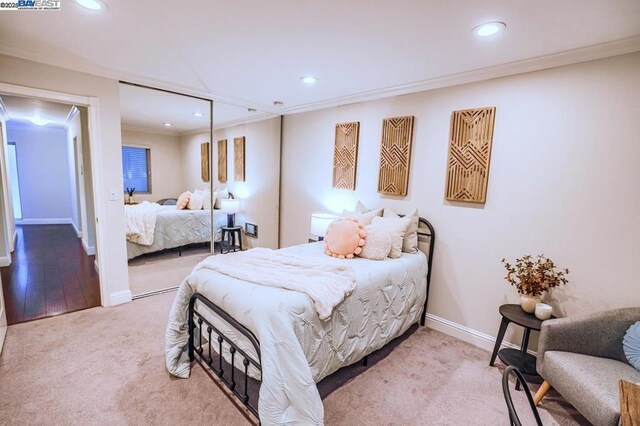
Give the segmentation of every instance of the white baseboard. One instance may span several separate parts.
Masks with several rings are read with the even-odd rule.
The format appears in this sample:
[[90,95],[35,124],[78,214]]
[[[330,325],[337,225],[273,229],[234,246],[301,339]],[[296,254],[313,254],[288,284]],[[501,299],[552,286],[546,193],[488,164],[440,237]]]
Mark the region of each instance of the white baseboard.
[[110,305],[112,306],[130,302],[132,299],[132,295],[130,290],[123,290],[113,293],[111,293],[110,298]]
[[73,224],[71,218],[40,218],[24,219],[14,221],[17,225],[46,225],[67,224]]
[[4,256],[0,257],[0,267],[6,267],[11,265],[11,256]]
[[82,231],[80,231],[77,227],[76,223],[72,221],[71,223],[77,236],[77,238],[82,238]]
[[99,274],[99,264],[97,259],[95,259],[94,262],[94,267],[97,273]]
[[95,246],[88,247],[84,239],[82,239],[81,242],[83,247],[85,251],[88,256],[91,256],[96,254],[96,251]]
[[[496,337],[484,333],[429,313],[427,315],[426,326],[433,329],[452,336],[486,350],[492,352],[496,341]],[[503,341],[501,347],[508,348],[520,349],[520,346],[507,342]],[[528,350],[529,353],[535,356],[537,352]]]

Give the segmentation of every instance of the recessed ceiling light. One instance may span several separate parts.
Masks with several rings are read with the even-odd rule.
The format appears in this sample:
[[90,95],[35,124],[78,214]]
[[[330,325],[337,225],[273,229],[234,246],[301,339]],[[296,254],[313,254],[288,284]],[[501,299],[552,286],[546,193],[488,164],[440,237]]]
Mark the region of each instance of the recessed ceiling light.
[[49,124],[49,121],[40,117],[34,117],[29,119],[29,121],[35,125],[42,126]]
[[285,104],[281,101],[273,101],[273,105],[276,106],[282,106]]
[[304,76],[299,79],[302,81],[302,82],[308,85],[312,85],[316,83],[318,80],[318,78],[313,76]]
[[250,112],[256,112],[256,109],[252,108],[247,108],[247,111]]
[[75,0],[79,5],[87,9],[96,11],[99,10],[103,9],[104,5],[105,4],[101,1],[97,0]]
[[198,117],[203,117],[203,114],[199,112],[195,112],[194,111],[193,116]]
[[173,125],[172,123],[166,122],[162,124],[166,127],[172,127]]
[[477,36],[482,37],[486,37],[494,35],[498,33],[506,28],[506,24],[502,22],[497,21],[495,22],[490,22],[482,24],[474,28],[473,31]]

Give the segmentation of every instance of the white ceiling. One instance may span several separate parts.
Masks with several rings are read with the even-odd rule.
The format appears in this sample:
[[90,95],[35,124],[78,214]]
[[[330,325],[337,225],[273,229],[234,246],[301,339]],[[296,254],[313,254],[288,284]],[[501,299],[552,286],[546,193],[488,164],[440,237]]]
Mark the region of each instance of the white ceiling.
[[[175,134],[180,134],[199,130],[210,129],[210,102],[205,100],[157,90],[125,84],[120,84],[120,100],[121,124],[126,128]],[[214,127],[218,128],[262,118],[266,118],[273,115],[257,112],[251,112],[245,107],[240,107],[219,102],[215,102],[214,106],[213,123]],[[164,126],[164,123],[172,123],[171,127]],[[194,113],[201,113],[201,117],[194,116]]]
[[15,96],[4,95],[0,95],[0,100],[4,103],[9,120],[16,120],[25,121],[30,120],[35,117],[38,117],[49,121],[51,126],[65,126],[68,117],[72,107],[71,105]]
[[[108,9],[96,13],[81,8],[73,0],[63,0],[61,11],[43,12],[20,11],[0,13],[0,52],[102,75],[210,97],[274,112],[272,101],[281,100],[285,104],[281,111],[288,112],[440,86],[640,50],[640,0],[488,0],[484,1],[390,0],[270,0],[223,0],[164,2],[153,0],[107,0]],[[493,38],[479,39],[470,31],[478,24],[499,19],[507,24],[506,31]],[[298,77],[309,74],[320,77],[318,84],[309,88],[299,82]],[[472,78],[468,72],[482,69]]]

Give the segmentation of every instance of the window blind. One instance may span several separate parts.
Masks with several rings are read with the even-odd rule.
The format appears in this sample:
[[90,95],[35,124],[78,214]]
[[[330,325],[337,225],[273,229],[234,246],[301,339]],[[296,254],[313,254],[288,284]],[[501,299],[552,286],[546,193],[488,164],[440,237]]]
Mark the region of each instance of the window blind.
[[139,193],[149,192],[149,180],[150,174],[148,168],[148,149],[144,148],[122,146],[123,168],[123,175],[124,187],[123,189],[126,193],[126,188],[135,188],[135,191]]

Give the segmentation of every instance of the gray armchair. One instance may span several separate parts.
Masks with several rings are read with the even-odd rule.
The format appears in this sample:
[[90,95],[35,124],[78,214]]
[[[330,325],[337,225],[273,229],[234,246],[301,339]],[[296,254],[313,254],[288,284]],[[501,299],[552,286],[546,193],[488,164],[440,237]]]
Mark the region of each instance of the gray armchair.
[[620,414],[619,383],[621,379],[635,383],[640,381],[640,372],[629,364],[623,351],[622,340],[627,329],[634,323],[640,320],[640,307],[613,310],[580,317],[555,319],[543,322],[538,347],[537,371],[545,381],[536,394],[534,400],[537,405],[552,386],[594,425],[618,425]]

